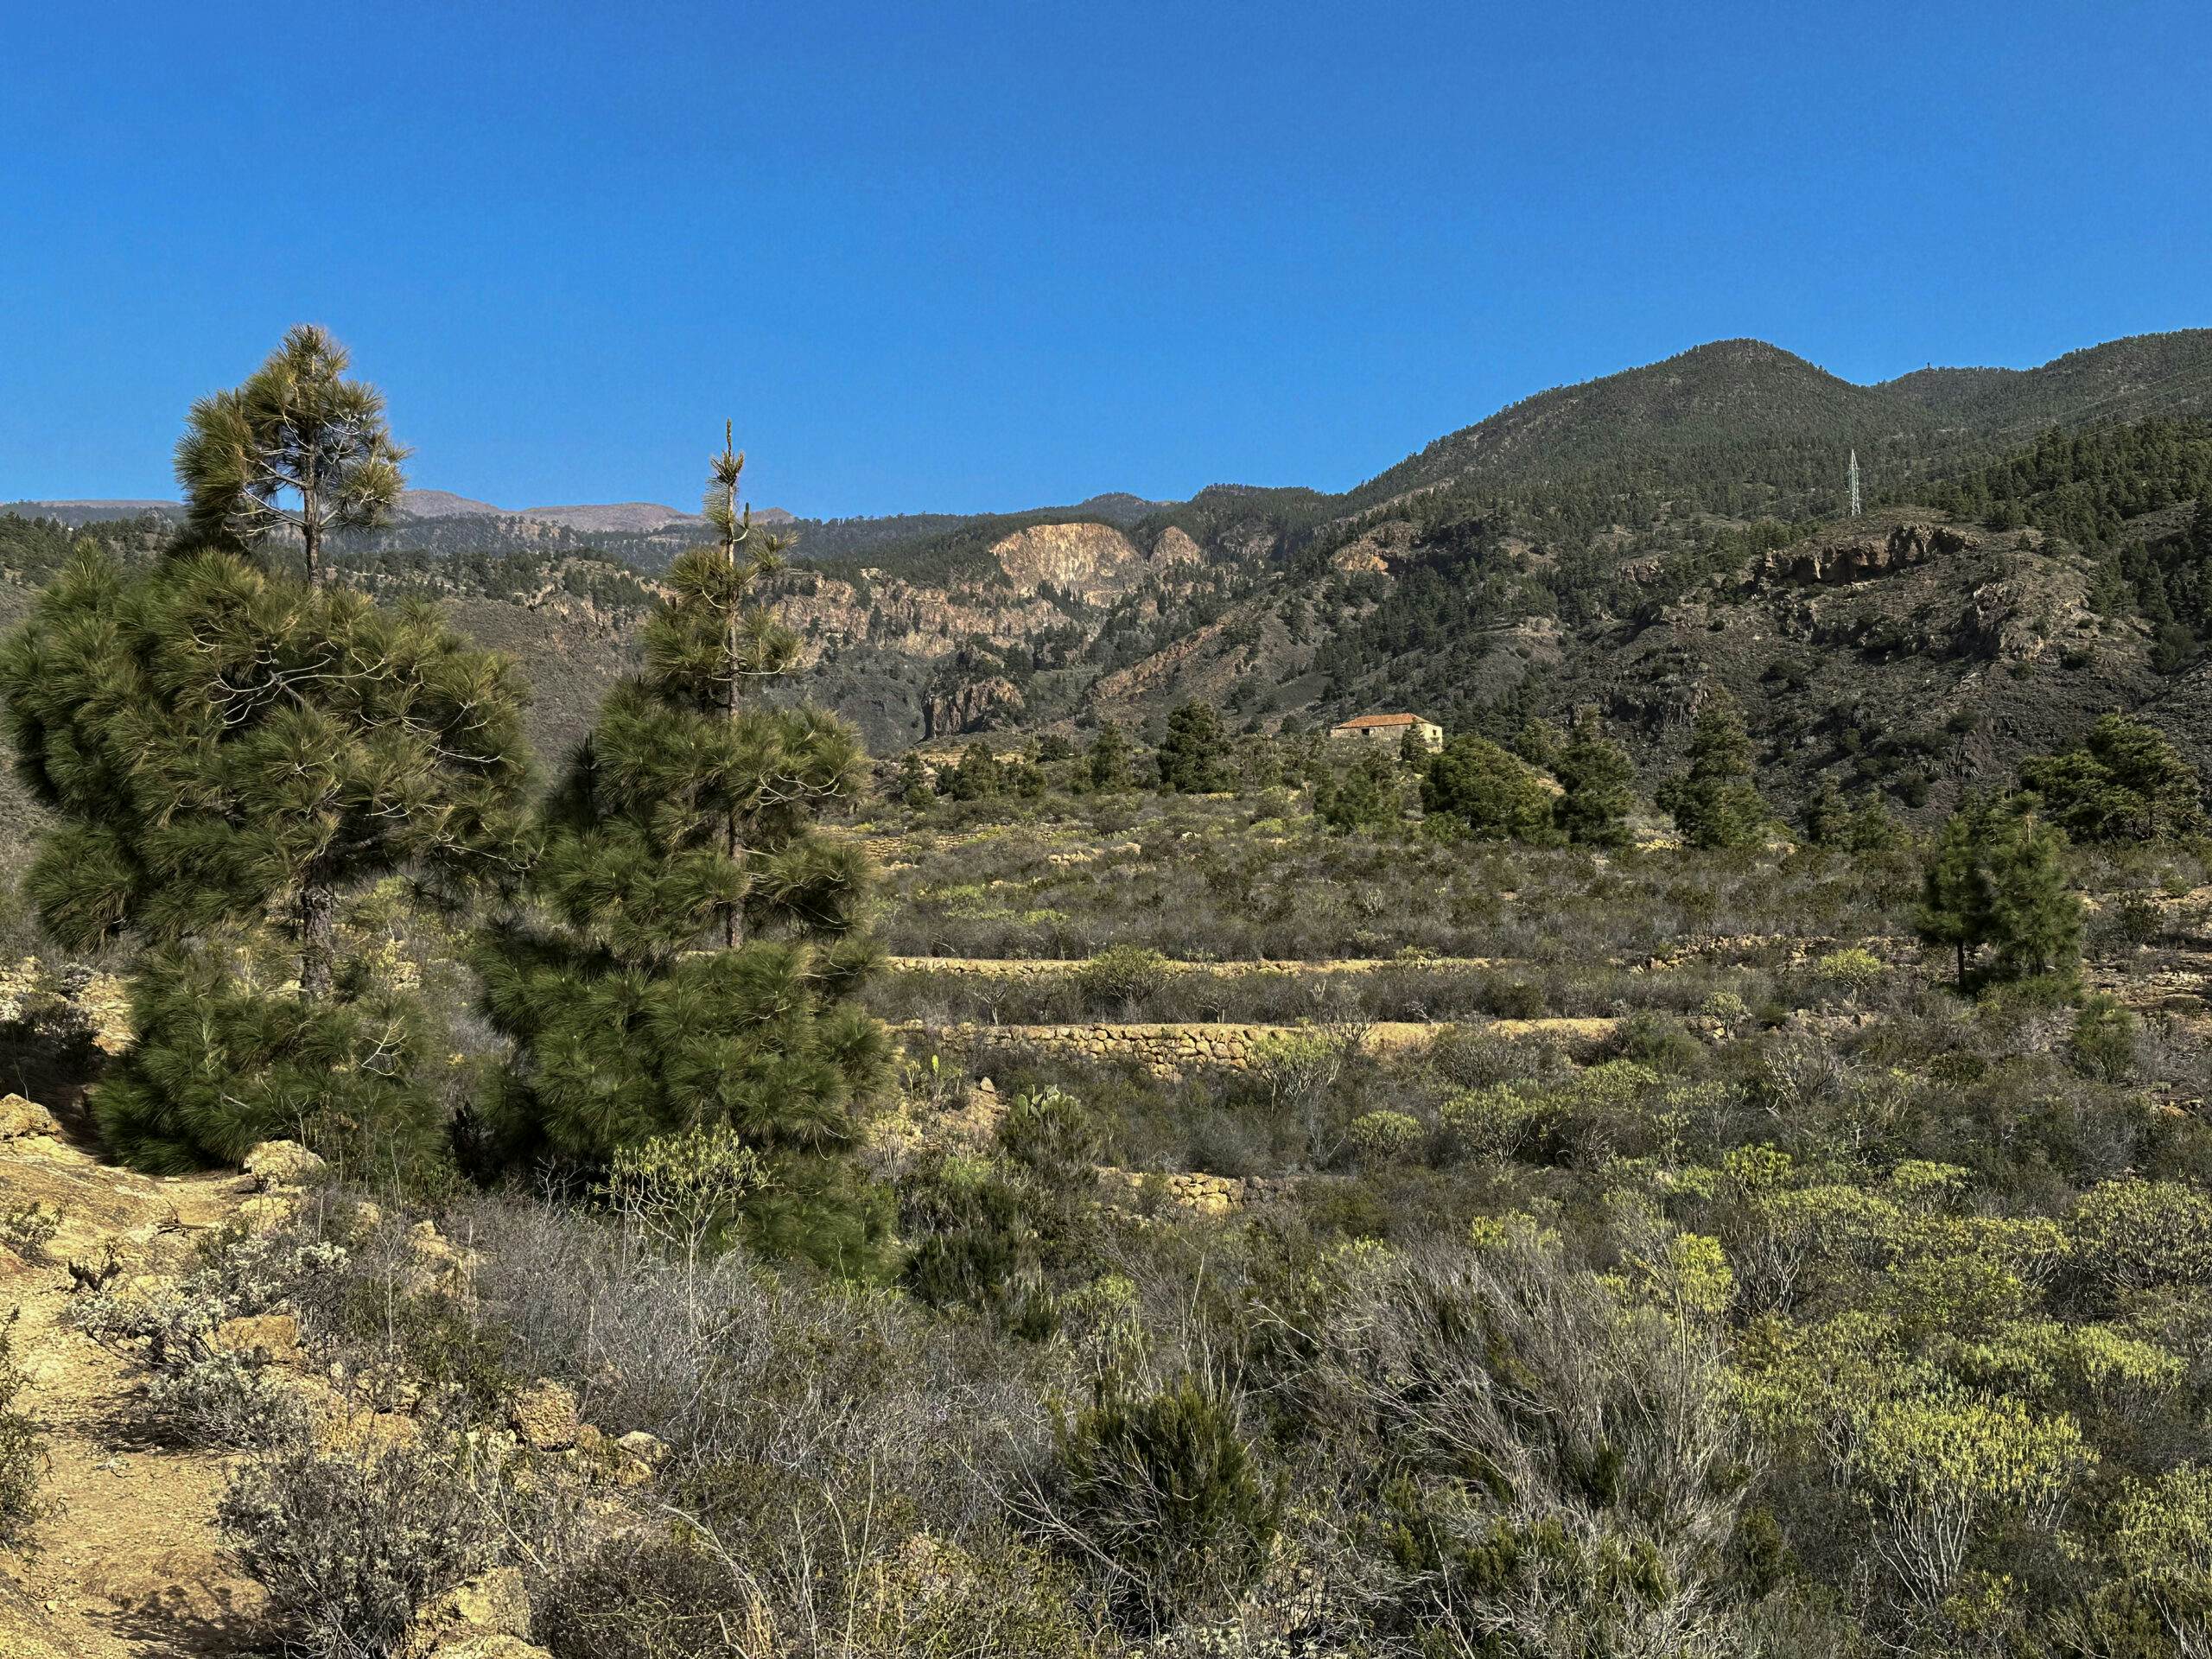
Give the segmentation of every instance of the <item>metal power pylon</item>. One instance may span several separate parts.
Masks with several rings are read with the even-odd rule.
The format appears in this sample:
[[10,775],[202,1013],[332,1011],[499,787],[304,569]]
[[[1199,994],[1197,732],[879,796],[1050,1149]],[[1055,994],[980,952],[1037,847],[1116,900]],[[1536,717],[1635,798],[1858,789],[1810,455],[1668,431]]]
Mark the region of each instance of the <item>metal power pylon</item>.
[[1861,516],[1862,509],[1859,468],[1854,447],[1850,453],[1848,474],[1849,517],[1854,520]]

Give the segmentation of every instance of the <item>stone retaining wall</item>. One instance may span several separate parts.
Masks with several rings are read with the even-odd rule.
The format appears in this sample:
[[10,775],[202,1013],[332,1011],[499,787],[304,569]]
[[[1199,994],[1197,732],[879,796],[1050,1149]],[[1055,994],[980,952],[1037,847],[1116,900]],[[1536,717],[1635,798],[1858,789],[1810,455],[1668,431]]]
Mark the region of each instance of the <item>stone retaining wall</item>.
[[[1263,975],[1306,976],[1372,973],[1391,969],[1485,970],[1515,966],[1512,958],[1422,958],[1195,962],[1164,959],[1157,965],[1164,974],[1231,977]],[[1072,975],[1091,965],[1089,958],[975,958],[891,957],[884,967],[891,972],[937,972],[967,977],[999,978],[1031,978]]]
[[[997,1052],[1039,1052],[1052,1057],[1096,1061],[1135,1060],[1158,1077],[1178,1078],[1205,1071],[1249,1070],[1261,1046],[1272,1039],[1316,1034],[1314,1027],[1224,1023],[1181,1023],[959,1026],[931,1027],[914,1021],[899,1028],[911,1045],[925,1044],[975,1060]],[[1508,1038],[1541,1037],[1579,1047],[1603,1040],[1618,1022],[1611,1019],[1490,1020],[1469,1028],[1485,1034]],[[1449,1026],[1410,1022],[1374,1022],[1361,1028],[1366,1050],[1404,1049],[1428,1043]]]

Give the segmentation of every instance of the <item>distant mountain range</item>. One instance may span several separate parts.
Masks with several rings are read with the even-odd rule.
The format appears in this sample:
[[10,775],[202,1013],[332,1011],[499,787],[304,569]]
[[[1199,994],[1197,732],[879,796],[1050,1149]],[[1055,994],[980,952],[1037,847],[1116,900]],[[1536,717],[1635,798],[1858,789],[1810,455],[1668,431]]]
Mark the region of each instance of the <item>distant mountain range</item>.
[[[1343,493],[1216,484],[1179,503],[1117,493],[1021,512],[815,519],[759,511],[795,537],[799,563],[780,582],[779,602],[806,642],[804,692],[852,716],[877,750],[1116,721],[1146,728],[1179,702],[1205,701],[1243,730],[1294,729],[1376,709],[1412,709],[1454,726],[1509,735],[1522,720],[1595,706],[1630,739],[1647,770],[1669,763],[1704,687],[1724,683],[1744,702],[1787,793],[1830,778],[1934,810],[1959,777],[2062,740],[2110,707],[2142,708],[2212,765],[2212,674],[2193,642],[2212,636],[2212,600],[2198,598],[2196,501],[2212,497],[2212,329],[2113,340],[2028,370],[1930,367],[1872,385],[1854,385],[1767,342],[1736,339],[1517,402]],[[650,575],[698,534],[697,517],[649,502],[508,510],[448,492],[410,491],[397,524],[348,540],[365,576],[438,592],[539,677],[543,741],[557,749],[588,713],[587,690],[621,671]],[[78,524],[177,510],[173,503],[70,500],[18,505]],[[1845,521],[1847,463],[1858,454],[1868,513]]]
[[[706,522],[698,515],[651,503],[591,504],[508,509],[446,491],[414,489],[402,493],[396,517],[404,522],[477,518],[523,519],[589,533],[648,534],[676,527],[696,527]],[[181,516],[181,504],[175,500],[20,500],[0,510],[81,523],[133,518],[149,512],[161,516]],[[754,520],[766,524],[789,523],[794,516],[780,508],[756,509]]]

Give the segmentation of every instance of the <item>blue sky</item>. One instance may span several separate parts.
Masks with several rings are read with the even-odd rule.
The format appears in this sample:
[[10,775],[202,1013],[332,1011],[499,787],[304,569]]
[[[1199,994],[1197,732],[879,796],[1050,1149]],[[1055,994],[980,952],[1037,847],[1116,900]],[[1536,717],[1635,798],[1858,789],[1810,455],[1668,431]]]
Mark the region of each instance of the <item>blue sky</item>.
[[726,415],[735,416],[755,499],[813,514],[1013,508],[1116,489],[1179,498],[1213,480],[1346,486],[1516,397],[1731,335],[1760,335],[1861,381],[1936,362],[2029,365],[2097,340],[2212,321],[2212,8],[2197,3],[1329,5],[778,4],[5,4],[0,79],[0,498],[169,495],[168,451],[192,397],[243,378],[293,321],[326,322],[386,391],[417,483],[519,505],[637,498],[691,503]]

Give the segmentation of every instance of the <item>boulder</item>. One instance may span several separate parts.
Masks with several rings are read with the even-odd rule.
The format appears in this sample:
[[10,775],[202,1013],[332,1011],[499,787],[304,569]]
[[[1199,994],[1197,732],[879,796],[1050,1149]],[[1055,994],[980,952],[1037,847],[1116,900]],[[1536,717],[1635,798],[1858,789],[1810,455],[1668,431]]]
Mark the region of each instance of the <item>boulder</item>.
[[264,1192],[281,1187],[298,1187],[312,1184],[328,1175],[328,1166],[323,1159],[298,1142],[288,1140],[261,1142],[251,1150],[243,1162],[243,1169],[252,1179],[257,1190]]
[[12,1140],[37,1135],[58,1135],[60,1125],[47,1109],[19,1094],[10,1093],[0,1097],[0,1140]]
[[541,1381],[517,1395],[510,1411],[511,1425],[524,1443],[539,1451],[560,1451],[576,1446],[582,1425],[576,1395],[571,1389],[555,1381]]
[[[531,1609],[523,1574],[514,1567],[499,1567],[465,1581],[418,1609],[397,1650],[396,1659],[451,1659],[466,1653],[473,1659],[519,1659],[539,1651],[521,1640],[530,1631]],[[508,1645],[483,1647],[486,1643]]]

